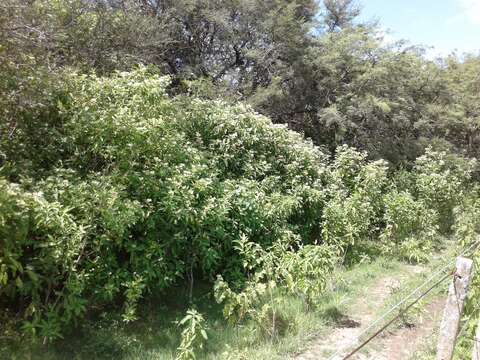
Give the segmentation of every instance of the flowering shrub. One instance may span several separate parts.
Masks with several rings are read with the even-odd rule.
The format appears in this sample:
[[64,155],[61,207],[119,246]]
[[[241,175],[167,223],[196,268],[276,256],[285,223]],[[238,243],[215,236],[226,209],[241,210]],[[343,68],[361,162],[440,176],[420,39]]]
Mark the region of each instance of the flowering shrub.
[[383,211],[383,196],[387,183],[387,166],[383,161],[367,162],[366,155],[344,146],[339,148],[334,161],[329,168],[330,180],[328,190],[329,197],[324,209],[322,234],[325,241],[331,244],[335,244],[345,251],[363,239],[371,237],[379,226],[378,221]]
[[426,153],[417,159],[414,170],[415,176],[415,188],[418,197],[430,208],[438,210],[438,222],[440,229],[443,233],[449,232],[454,221],[453,210],[456,206],[460,205],[469,188],[472,174],[476,166],[476,161],[472,159],[465,159],[458,156],[450,155],[445,152],[441,152],[435,151],[431,148],[427,148]]
[[[146,68],[134,72],[102,77],[73,75],[65,81],[65,87],[56,100],[55,127],[44,133],[41,144],[23,128],[18,129],[18,136],[2,146],[1,153],[7,157],[1,172],[0,237],[0,303],[21,314],[25,330],[51,340],[60,337],[64,327],[78,319],[89,309],[101,310],[114,305],[121,308],[124,321],[133,321],[138,300],[154,291],[160,291],[185,278],[192,284],[196,278],[214,279],[220,273],[230,282],[240,284],[245,281],[245,270],[234,244],[244,234],[253,243],[267,249],[279,238],[289,237],[300,238],[308,244],[320,238],[320,218],[325,198],[324,190],[327,157],[300,135],[272,123],[243,105],[229,106],[221,102],[205,101],[187,97],[170,98],[166,93],[170,78],[156,75]],[[15,164],[21,164],[27,177],[20,177]],[[25,151],[16,152],[20,142]]]
[[427,207],[422,201],[414,199],[410,192],[394,190],[384,196],[385,207],[384,221],[385,227],[380,236],[386,252],[415,263],[427,260],[428,256],[431,251],[434,244],[438,237],[438,230],[437,221],[438,215],[436,211]]

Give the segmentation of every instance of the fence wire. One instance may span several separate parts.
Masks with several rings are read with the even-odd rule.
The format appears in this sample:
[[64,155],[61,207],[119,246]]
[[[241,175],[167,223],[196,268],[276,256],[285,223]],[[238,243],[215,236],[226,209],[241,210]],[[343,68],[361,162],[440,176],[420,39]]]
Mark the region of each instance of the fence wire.
[[455,261],[457,257],[462,256],[469,255],[477,249],[480,245],[480,241],[477,241],[467,248],[464,249],[451,260],[438,267],[428,279],[412,291],[404,298],[393,306],[382,315],[374,321],[358,335],[355,341],[345,348],[340,348],[327,359],[330,360],[336,360],[339,356],[342,360],[346,360],[350,358],[364,347],[377,336],[380,334],[419,301],[448,278],[454,274],[454,270],[447,273],[437,281],[429,288],[418,296],[394,317],[354,349],[345,356],[341,357],[340,354],[347,351],[354,346],[354,344],[371,330],[389,316],[394,311],[399,308],[416,295],[423,288],[431,283],[440,275],[450,268]]

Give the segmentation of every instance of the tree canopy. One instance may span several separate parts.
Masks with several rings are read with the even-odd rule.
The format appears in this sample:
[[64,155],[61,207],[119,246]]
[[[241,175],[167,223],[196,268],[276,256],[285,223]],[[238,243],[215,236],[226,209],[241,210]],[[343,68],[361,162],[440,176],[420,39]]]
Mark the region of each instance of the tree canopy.
[[93,71],[99,74],[107,74],[117,70],[129,70],[141,64],[157,66],[162,73],[173,76],[172,91],[181,92],[188,91],[187,82],[194,80],[199,81],[194,87],[206,94],[214,94],[236,98],[248,98],[257,88],[267,86],[279,71],[288,70],[288,62],[291,57],[298,56],[298,49],[302,49],[308,38],[309,24],[315,14],[315,4],[310,1],[201,1],[193,0],[171,1],[35,0],[7,0],[1,4],[0,22],[2,46],[0,50],[0,65],[3,74],[1,87],[4,112],[3,131],[12,135],[16,126],[17,113],[35,102],[42,101],[52,87],[56,75],[68,69],[85,73]]
[[[360,23],[357,17],[361,9],[357,2],[350,0],[326,0],[320,3],[313,0],[227,0],[177,0],[7,0],[2,3],[0,19],[2,46],[0,50],[0,65],[4,74],[1,85],[3,106],[3,133],[15,134],[15,114],[47,94],[55,75],[68,68],[87,73],[93,71],[99,74],[135,68],[139,64],[157,66],[163,74],[172,75],[171,93],[194,93],[201,97],[246,102],[278,123],[284,123],[331,150],[345,143],[367,150],[372,157],[384,157],[395,164],[410,163],[429,144],[444,147],[453,147],[470,155],[478,155],[479,141],[477,132],[480,61],[477,56],[457,57],[453,56],[440,60],[426,59],[421,48],[402,43],[387,44],[376,23]],[[32,81],[31,75],[34,68],[37,75]]]

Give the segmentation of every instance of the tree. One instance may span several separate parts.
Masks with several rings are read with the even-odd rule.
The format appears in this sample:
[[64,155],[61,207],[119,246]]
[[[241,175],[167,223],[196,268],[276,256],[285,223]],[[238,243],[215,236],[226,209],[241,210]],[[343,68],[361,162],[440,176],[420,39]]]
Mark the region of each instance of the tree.
[[451,56],[446,59],[443,65],[442,80],[446,87],[445,91],[442,92],[441,100],[437,105],[432,107],[429,120],[437,135],[453,144],[459,149],[464,149],[469,156],[474,156],[478,157],[480,154],[480,57],[470,54],[460,59],[455,56]]
[[347,27],[352,26],[354,20],[360,13],[360,8],[355,0],[324,0],[323,3],[325,9],[323,16],[323,22],[326,29],[330,32],[343,29]]
[[20,112],[48,96],[57,74],[69,69],[85,73],[108,74],[116,70],[129,70],[140,64],[156,66],[161,73],[172,76],[170,94],[192,93],[201,98],[220,98],[231,101],[244,101],[279,123],[284,123],[331,150],[345,143],[367,150],[372,157],[383,157],[394,163],[411,162],[430,142],[465,149],[470,155],[477,155],[480,144],[478,129],[478,57],[451,58],[439,63],[425,59],[421,48],[409,46],[402,42],[387,46],[376,23],[359,23],[360,6],[353,0],[324,0],[320,5],[314,0],[8,0],[1,4],[0,25],[1,30],[0,67],[4,75],[0,81],[2,117],[0,132],[8,137],[15,133]]

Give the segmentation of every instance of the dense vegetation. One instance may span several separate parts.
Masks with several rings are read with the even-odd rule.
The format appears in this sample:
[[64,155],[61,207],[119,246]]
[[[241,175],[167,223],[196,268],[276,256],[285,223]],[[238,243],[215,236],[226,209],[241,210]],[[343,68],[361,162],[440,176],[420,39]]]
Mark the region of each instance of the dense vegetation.
[[382,250],[413,261],[422,261],[438,240],[438,231],[448,233],[453,209],[462,200],[461,189],[467,188],[474,163],[430,150],[416,160],[413,171],[390,174],[384,161],[367,161],[366,155],[345,146],[337,148],[334,161],[297,134],[242,106],[230,106],[222,102],[182,96],[170,97],[166,94],[170,79],[142,69],[105,77],[73,75],[64,78],[64,89],[58,89],[50,107],[38,109],[48,128],[38,139],[25,127],[2,148],[7,160],[2,168],[2,273],[2,302],[8,312],[20,315],[23,331],[53,340],[87,311],[105,311],[113,306],[121,310],[124,321],[134,321],[137,302],[149,294],[164,290],[185,278],[191,288],[197,279],[214,280],[217,299],[226,303],[225,317],[240,322],[262,298],[268,287],[280,285],[286,290],[304,297],[307,306],[313,307],[338,256],[342,256],[346,262],[355,261],[365,241],[374,240]]
[[371,157],[382,158],[397,164],[411,163],[430,144],[464,152],[471,156],[478,156],[480,141],[478,132],[480,59],[475,55],[451,56],[444,59],[430,60],[423,57],[424,49],[401,42],[388,44],[376,23],[362,23],[357,20],[359,9],[353,0],[327,0],[321,3],[311,0],[238,1],[190,0],[175,1],[137,0],[2,0],[0,16],[0,66],[3,76],[1,82],[4,134],[15,133],[18,112],[47,101],[54,75],[66,68],[85,73],[108,74],[115,70],[129,70],[140,64],[157,66],[163,74],[173,76],[169,93],[193,93],[202,98],[221,98],[228,102],[245,101],[277,123],[284,123],[331,150],[344,143],[368,152]]
[[[422,49],[401,44],[386,45],[376,24],[362,24],[355,20],[359,10],[352,1],[249,1],[160,1],[8,0],[1,4],[0,21],[0,92],[0,319],[2,333],[50,342],[62,337],[88,315],[119,314],[125,323],[136,320],[140,301],[165,293],[169,288],[185,283],[190,300],[197,283],[209,283],[217,301],[222,304],[225,318],[234,326],[248,318],[258,321],[264,336],[281,336],[283,323],[270,299],[273,290],[299,296],[307,308],[314,308],[336,263],[351,264],[379,253],[411,262],[425,262],[443,235],[455,234],[469,244],[480,230],[476,164],[480,142],[480,58],[469,55],[431,61],[422,56]],[[206,338],[202,315],[192,309],[179,324],[184,327],[177,357],[188,360]]]

